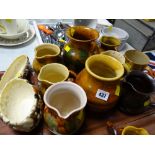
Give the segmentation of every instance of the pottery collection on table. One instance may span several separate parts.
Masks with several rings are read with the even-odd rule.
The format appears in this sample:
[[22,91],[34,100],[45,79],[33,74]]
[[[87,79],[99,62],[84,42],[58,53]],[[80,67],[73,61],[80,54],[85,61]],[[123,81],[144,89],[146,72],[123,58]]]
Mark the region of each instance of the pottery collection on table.
[[[4,74],[0,82],[0,116],[3,121],[17,131],[29,132],[35,129],[42,118],[50,131],[55,134],[74,134],[83,126],[87,114],[85,111],[89,110],[92,115],[100,114],[104,116],[104,113],[117,108],[127,114],[137,114],[142,113],[152,104],[150,99],[152,94],[155,92],[155,86],[154,75],[149,76],[142,71],[146,69],[152,73],[151,69],[147,67],[149,60],[147,56],[139,51],[127,51],[124,56],[118,51],[121,44],[121,40],[115,36],[108,36],[104,35],[99,38],[99,33],[96,29],[84,26],[71,26],[65,32],[68,39],[62,49],[57,44],[45,43],[38,45],[34,50],[34,58],[32,66],[30,65],[28,57],[24,55],[18,57],[12,62]],[[133,134],[150,134],[144,129],[130,126],[123,129],[122,135]],[[33,75],[37,76],[37,85],[30,80]],[[144,81],[145,86],[142,85]],[[21,92],[25,92],[22,95]]]

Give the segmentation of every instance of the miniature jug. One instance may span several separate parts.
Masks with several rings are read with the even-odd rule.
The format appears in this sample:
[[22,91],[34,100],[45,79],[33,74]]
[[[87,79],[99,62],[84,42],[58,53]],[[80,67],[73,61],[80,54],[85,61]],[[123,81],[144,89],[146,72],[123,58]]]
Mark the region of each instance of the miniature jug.
[[142,128],[138,128],[134,126],[127,126],[123,129],[122,134],[123,135],[149,135],[148,131],[146,129]]

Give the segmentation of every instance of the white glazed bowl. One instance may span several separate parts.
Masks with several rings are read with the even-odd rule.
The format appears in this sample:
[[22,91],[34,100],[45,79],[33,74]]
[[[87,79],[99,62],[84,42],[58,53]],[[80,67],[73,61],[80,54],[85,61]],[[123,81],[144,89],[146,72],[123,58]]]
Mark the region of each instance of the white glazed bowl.
[[42,109],[41,111],[42,103],[39,96],[37,91],[34,86],[28,83],[27,80],[20,79],[16,78],[17,79],[13,79],[7,83],[1,94],[0,101],[0,116],[3,121],[9,125],[14,129],[20,131],[29,132],[33,130],[38,124],[41,118],[42,114]]
[[10,34],[4,33],[0,33],[0,37],[2,38],[9,39],[15,39],[19,38],[25,34],[28,30],[29,28],[29,24],[28,20],[21,19],[17,19],[17,25],[18,29],[17,34]]
[[114,27],[111,28],[107,27],[103,29],[102,32],[104,36],[112,36],[117,38],[121,40],[121,44],[119,48],[119,50],[122,50],[124,47],[126,42],[129,37],[129,34],[124,30],[120,28]]

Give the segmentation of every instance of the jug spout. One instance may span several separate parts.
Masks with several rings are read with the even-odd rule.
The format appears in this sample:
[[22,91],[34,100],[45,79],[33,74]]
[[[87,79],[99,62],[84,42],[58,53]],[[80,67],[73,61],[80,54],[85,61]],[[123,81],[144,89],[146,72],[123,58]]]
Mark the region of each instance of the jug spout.
[[49,106],[50,106],[50,109],[55,111],[55,112],[58,116],[59,117],[63,119],[69,119],[67,118],[72,117],[72,115],[79,112],[84,109],[86,102],[81,102],[78,97],[79,96],[77,96],[71,91],[66,91],[65,89],[63,90],[62,90],[58,92],[54,93],[50,96],[50,100],[51,102]]

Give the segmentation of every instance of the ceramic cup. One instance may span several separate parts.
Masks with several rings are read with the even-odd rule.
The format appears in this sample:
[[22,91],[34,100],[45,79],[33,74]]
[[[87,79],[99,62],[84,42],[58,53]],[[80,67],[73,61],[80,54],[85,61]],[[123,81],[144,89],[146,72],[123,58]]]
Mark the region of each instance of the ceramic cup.
[[138,128],[134,126],[127,126],[123,129],[122,134],[123,135],[149,135],[148,131],[146,129],[142,128]]
[[0,19],[0,33],[13,34],[17,34],[18,28],[17,22],[16,19]]
[[147,70],[152,77],[154,77],[155,76],[153,71],[152,70],[148,65],[150,60],[148,56],[142,52],[141,51],[133,50],[129,50],[124,54],[125,58],[125,66],[124,66],[127,72],[129,72],[133,70]]
[[76,132],[81,126],[84,120],[84,111],[83,111],[86,105],[87,101],[87,99],[85,91],[78,85],[72,82],[68,82],[64,81],[66,82],[60,82],[53,85],[48,88],[44,95],[45,108],[44,111],[44,119],[50,131],[54,133],[55,134],[72,134]]
[[35,58],[33,62],[33,67],[36,72],[36,73],[40,73],[39,72],[41,68],[42,67],[47,64],[52,63],[58,62],[59,61],[60,49],[57,45],[52,44],[48,43],[42,43],[44,44],[38,45],[35,49]]
[[110,36],[102,36],[100,40],[101,46],[102,49],[106,51],[107,50],[114,50],[118,51],[118,47],[120,46],[121,42],[118,38]]
[[76,75],[73,71],[67,70],[69,69],[65,66],[61,64],[57,63],[50,63],[52,64],[48,64],[42,67],[38,76],[38,80],[41,82],[42,92],[44,95],[45,90],[50,86],[58,82],[61,82],[66,80],[70,80],[70,78],[72,75],[74,79],[76,76]]

